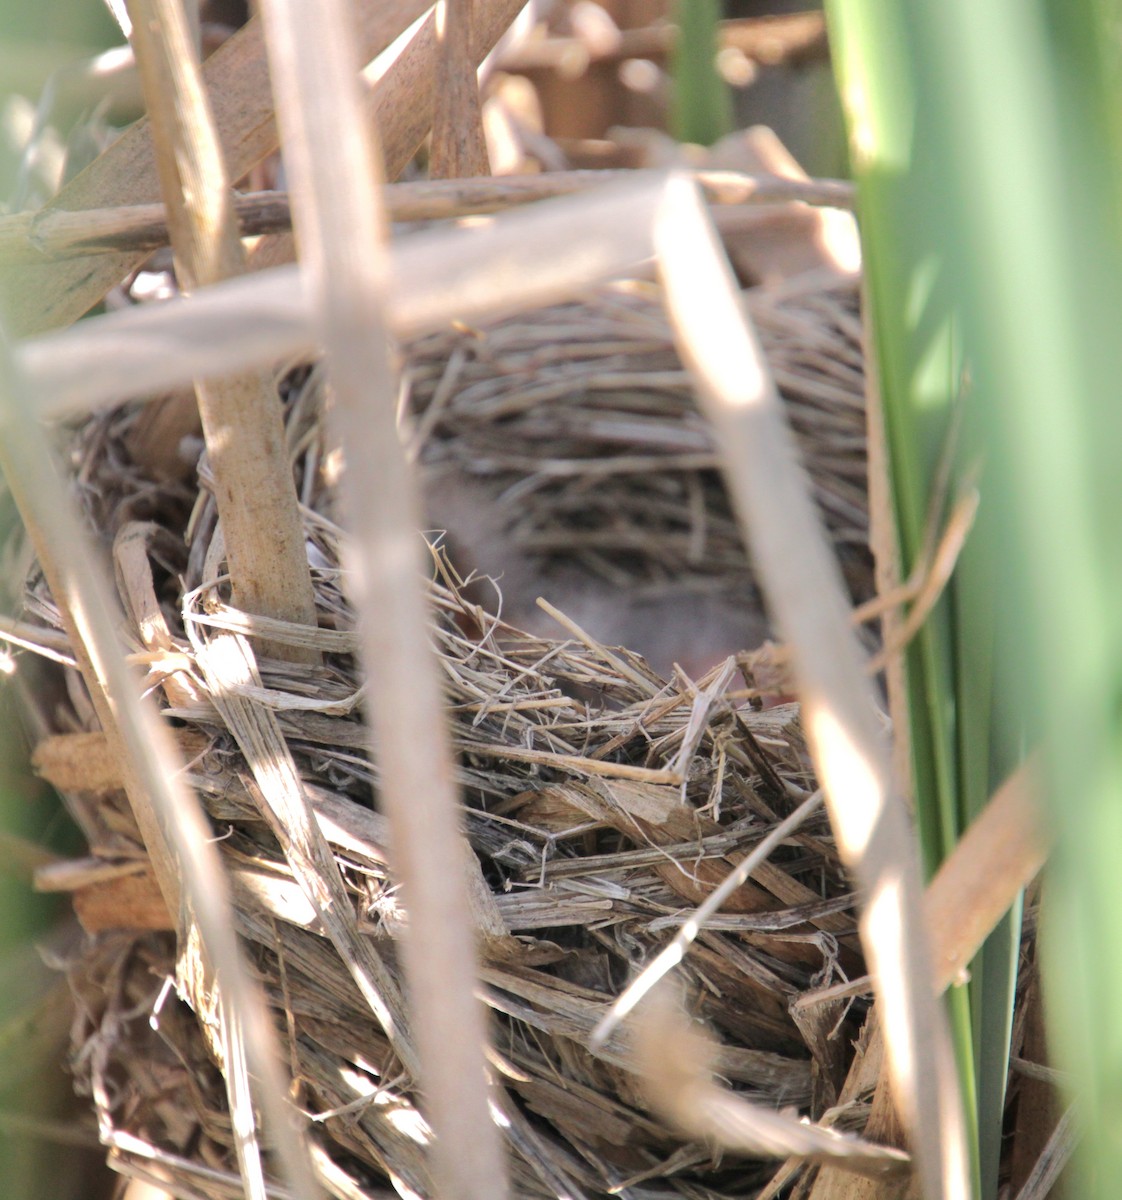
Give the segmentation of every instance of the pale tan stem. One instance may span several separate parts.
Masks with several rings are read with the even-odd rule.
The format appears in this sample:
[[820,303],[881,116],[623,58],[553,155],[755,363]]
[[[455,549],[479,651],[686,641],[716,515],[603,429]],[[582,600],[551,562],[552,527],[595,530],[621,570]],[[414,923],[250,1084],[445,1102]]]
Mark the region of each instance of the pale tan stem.
[[804,707],[804,722],[842,860],[853,870],[866,896],[861,921],[862,941],[882,1005],[890,1071],[927,1195],[965,1200],[969,1193],[969,1154],[947,1021],[926,983],[931,973],[928,941],[920,918],[922,890],[918,852],[903,803],[891,780],[887,748],[849,620],[849,607],[796,458],[777,392],[753,330],[743,314],[732,277],[695,187],[684,180],[654,228],[658,260],[682,356],[697,380],[702,408],[716,429],[734,508],[749,538],[761,582],[777,623],[788,641]]
[[380,799],[391,821],[394,866],[409,915],[403,951],[428,1114],[436,1136],[432,1154],[434,1192],[445,1200],[501,1200],[507,1189],[503,1145],[490,1113],[485,1061],[486,1023],[476,992],[478,977],[466,871],[479,868],[464,852],[448,731],[422,581],[425,560],[416,490],[396,428],[397,384],[390,349],[384,290],[389,274],[377,149],[364,113],[347,5],[340,0],[309,7],[305,0],[262,0],[273,77],[286,83],[275,90],[305,280],[333,387],[336,437],[346,454],[342,496],[354,545],[348,584],[354,599],[367,678],[372,739],[381,774]]
[[[198,381],[195,391],[215,484],[215,496],[223,531],[235,601],[239,607],[252,613],[309,625],[316,624],[315,602],[279,399],[266,373],[254,372],[227,379]],[[224,159],[187,19],[179,0],[127,0],[134,25],[133,41],[152,128],[156,159],[180,285],[188,292],[243,273],[245,262]],[[316,662],[319,657],[309,649],[266,643],[264,653],[291,661]]]
[[163,897],[179,933],[182,983],[196,1008],[212,1022],[207,1031],[224,1056],[238,1153],[254,1196],[264,1194],[248,1086],[250,1072],[260,1083],[253,1091],[297,1195],[306,1200],[316,1196],[301,1138],[294,1135],[293,1112],[286,1103],[270,1022],[260,993],[254,988],[240,960],[226,883],[201,805],[181,780],[179,759],[169,731],[140,695],[140,685],[126,667],[116,633],[123,620],[100,566],[89,549],[34,414],[35,409],[0,332],[0,464],[36,551],[127,795]]
[[[935,991],[940,994],[960,979],[988,936],[1045,863],[1050,841],[1036,798],[1038,764],[1032,758],[1009,777],[967,829],[929,885],[924,896],[925,919],[931,933]],[[879,1023],[869,1016],[864,1054],[854,1063],[841,1100],[864,1093],[876,1078],[873,1110],[865,1130],[866,1138],[898,1145],[901,1139],[884,1062],[884,1045]],[[899,1190],[887,1181],[857,1181],[828,1168],[817,1179],[810,1200],[890,1200]],[[859,979],[854,988],[863,990]]]
[[[0,216],[0,264],[37,264],[87,255],[148,251],[168,244],[166,208],[160,203],[88,208],[77,211],[49,209]],[[579,192],[638,175],[632,170],[577,170],[521,176],[410,181],[386,185],[385,196],[388,219],[395,222],[447,220],[469,215],[492,213],[514,206]],[[852,184],[836,180],[794,180],[778,176],[730,171],[699,171],[694,174],[710,204],[734,208],[792,203],[850,210],[854,202]],[[289,232],[291,228],[290,202],[285,192],[266,191],[235,195],[234,207],[243,237]]]

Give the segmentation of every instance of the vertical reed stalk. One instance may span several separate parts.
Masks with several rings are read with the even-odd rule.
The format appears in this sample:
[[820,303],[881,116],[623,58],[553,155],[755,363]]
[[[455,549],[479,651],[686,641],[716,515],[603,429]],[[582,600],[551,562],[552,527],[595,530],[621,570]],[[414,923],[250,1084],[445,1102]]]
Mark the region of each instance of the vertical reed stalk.
[[403,949],[429,1118],[436,1134],[432,1161],[435,1189],[442,1200],[500,1198],[506,1193],[503,1146],[490,1114],[484,1055],[486,1030],[482,1006],[475,995],[477,977],[465,854],[437,663],[429,635],[418,502],[396,426],[397,387],[382,297],[388,274],[378,152],[363,109],[348,6],[340,0],[318,5],[314,15],[301,0],[267,0],[262,4],[301,257],[333,389],[335,430],[346,457],[342,494],[354,547],[349,582],[357,613],[369,688],[369,718],[382,780],[381,798],[392,823],[394,864],[410,916]]
[[140,686],[126,667],[116,632],[123,620],[99,564],[92,555],[35,415],[36,408],[4,341],[0,342],[0,464],[34,544],[97,714],[123,776],[125,790],[163,896],[180,932],[181,964],[188,963],[184,984],[194,1004],[217,1014],[237,1149],[248,1197],[265,1195],[249,1080],[258,1080],[252,1092],[297,1197],[310,1200],[317,1196],[302,1136],[294,1136],[295,1113],[287,1103],[270,1021],[261,996],[242,965],[223,871],[198,799],[185,787],[171,734],[140,694]]
[[436,90],[430,156],[430,177],[435,178],[479,177],[491,174],[483,131],[476,62],[473,52],[474,0],[443,0],[439,10],[438,32],[442,86]]
[[[315,626],[315,603],[279,399],[267,373],[254,372],[227,379],[197,381],[195,391],[215,484],[215,493],[236,605],[254,614]],[[133,40],[153,133],[157,164],[180,285],[188,292],[243,272],[245,264],[224,158],[201,74],[195,46],[181,0],[127,0],[134,25]],[[292,661],[315,662],[319,656],[304,648],[265,643],[265,653]]]
[[655,229],[659,268],[684,362],[696,376],[702,408],[714,426],[734,507],[747,535],[771,611],[789,643],[804,710],[804,721],[841,857],[855,873],[863,893],[862,942],[877,987],[895,1093],[917,1157],[921,1184],[927,1196],[963,1200],[969,1196],[969,1157],[948,1034],[931,987],[932,965],[922,915],[918,857],[904,807],[890,780],[887,749],[853,633],[841,583],[800,469],[775,386],[750,323],[743,317],[733,277],[696,191],[681,180]]

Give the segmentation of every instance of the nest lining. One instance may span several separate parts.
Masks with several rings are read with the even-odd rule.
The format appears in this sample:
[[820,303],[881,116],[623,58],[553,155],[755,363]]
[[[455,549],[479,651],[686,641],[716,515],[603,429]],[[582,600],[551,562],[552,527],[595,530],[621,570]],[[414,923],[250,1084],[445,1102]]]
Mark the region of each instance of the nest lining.
[[[416,424],[411,447],[426,471],[432,521],[465,545],[467,566],[503,576],[515,602],[515,623],[527,624],[528,607],[517,596],[545,577],[568,599],[580,579],[627,591],[633,602],[688,585],[695,595],[715,594],[762,613],[754,641],[767,631],[751,568],[717,470],[718,458],[652,285],[631,284],[521,317],[485,331],[454,329],[418,341],[409,354],[410,405]],[[745,293],[784,398],[817,504],[836,547],[854,602],[867,600],[873,591],[869,556],[861,331],[854,283],[820,278]],[[733,623],[743,641],[753,640],[752,631]]]

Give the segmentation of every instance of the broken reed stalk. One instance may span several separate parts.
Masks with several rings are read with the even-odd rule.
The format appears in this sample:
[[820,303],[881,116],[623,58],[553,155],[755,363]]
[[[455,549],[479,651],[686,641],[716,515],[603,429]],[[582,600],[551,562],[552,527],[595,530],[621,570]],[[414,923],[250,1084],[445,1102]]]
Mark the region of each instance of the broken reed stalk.
[[642,1067],[644,1091],[653,1105],[689,1137],[741,1155],[782,1158],[789,1156],[804,1162],[822,1163],[875,1180],[886,1179],[907,1180],[910,1158],[906,1152],[864,1140],[747,1101],[713,1079],[717,1047],[711,1038],[689,1020],[680,1003],[675,1003],[672,986],[663,983],[646,1002],[635,1023],[635,1050]]
[[[164,204],[135,204],[70,211],[50,208],[0,216],[0,264],[27,265],[96,254],[149,251],[169,244],[166,210]],[[514,206],[579,192],[643,175],[635,170],[580,170],[495,178],[436,179],[388,184],[384,190],[387,218],[393,222],[435,221],[496,212]],[[853,186],[841,180],[801,180],[729,171],[700,171],[693,174],[711,204],[733,207],[796,202],[817,206],[852,209]],[[234,210],[242,237],[291,232],[290,201],[286,192],[256,192],[233,196]]]
[[[317,1196],[303,1137],[296,1134],[295,1113],[288,1104],[271,1025],[262,997],[242,965],[226,881],[201,805],[181,781],[179,757],[167,726],[157,717],[125,663],[117,632],[123,621],[99,562],[94,558],[37,420],[34,390],[27,387],[1,335],[0,339],[0,463],[65,626],[92,703],[104,731],[167,908],[176,921],[180,947],[180,984],[225,1060],[238,1154],[246,1169],[246,1187],[264,1195],[252,1102],[263,1114],[275,1150],[297,1197],[310,1200]],[[260,1082],[250,1091],[251,1076]]]
[[429,165],[431,178],[486,177],[491,173],[483,127],[476,65],[472,52],[473,8],[475,0],[445,0],[438,23],[439,63],[442,85],[436,92]]
[[873,695],[863,672],[837,570],[824,541],[783,420],[779,399],[752,328],[738,302],[735,284],[695,187],[684,180],[673,181],[673,199],[654,228],[659,264],[683,359],[695,374],[702,406],[717,432],[732,501],[746,532],[769,604],[790,647],[804,707],[805,726],[840,851],[864,890],[861,938],[877,986],[895,1094],[917,1158],[926,1195],[965,1197],[970,1194],[970,1164],[957,1079],[945,1018],[930,988],[931,961],[921,913],[922,887],[918,856],[906,813],[890,781],[885,743],[877,727]]
[[340,0],[318,6],[314,16],[302,0],[264,0],[262,5],[287,168],[292,180],[301,262],[333,389],[335,434],[347,457],[341,487],[355,554],[348,586],[354,598],[368,687],[372,750],[381,772],[380,799],[391,820],[394,866],[409,914],[403,950],[421,1069],[420,1081],[435,1136],[431,1166],[435,1192],[445,1200],[500,1198],[508,1191],[504,1145],[491,1115],[485,1063],[487,1032],[479,987],[467,870],[480,871],[462,836],[450,743],[424,591],[419,502],[397,431],[397,388],[383,298],[389,276],[378,152],[364,114],[348,6]]
[[[195,393],[207,447],[235,603],[245,611],[312,626],[316,624],[315,600],[279,398],[268,374],[255,371],[224,378],[196,380]],[[133,42],[151,124],[157,169],[164,198],[180,287],[187,293],[244,273],[245,260],[232,203],[231,186],[182,0],[127,0],[133,23]],[[265,642],[261,648],[266,655],[308,664],[319,661],[315,651]]]

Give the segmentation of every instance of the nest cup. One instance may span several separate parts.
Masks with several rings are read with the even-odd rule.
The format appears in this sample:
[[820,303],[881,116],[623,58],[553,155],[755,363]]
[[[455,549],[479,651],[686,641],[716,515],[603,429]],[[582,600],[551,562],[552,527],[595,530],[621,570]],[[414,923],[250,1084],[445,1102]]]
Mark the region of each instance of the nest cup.
[[[771,632],[722,482],[709,428],[697,410],[689,377],[678,360],[655,286],[633,282],[600,291],[585,300],[528,313],[483,331],[457,329],[427,337],[411,348],[408,375],[415,426],[411,448],[423,465],[430,523],[444,531],[456,565],[489,576],[493,585],[470,593],[520,627],[556,635],[557,629],[534,606],[539,593],[603,642],[627,644],[668,677],[676,661],[700,673],[731,653],[756,646]],[[815,496],[856,604],[873,594],[868,534],[861,333],[854,282],[819,272],[745,293],[784,399]]]
[[[815,786],[794,703],[760,707],[748,660],[720,657],[707,672],[667,672],[689,637],[644,650],[592,632],[518,630],[528,582],[560,597],[614,596],[617,610],[684,594],[740,612],[731,636],[768,630],[716,468],[716,455],[650,284],[636,282],[480,329],[446,331],[406,348],[409,403],[404,433],[423,472],[433,525],[451,531],[453,566],[436,545],[430,594],[469,840],[491,892],[479,950],[517,1196],[731,1197],[756,1194],[775,1176],[775,1163],[725,1160],[670,1130],[643,1099],[626,1025],[595,1051],[589,1039],[605,1008],[694,908]],[[255,773],[239,752],[238,715],[218,692],[272,713],[342,876],[351,908],[340,917],[380,964],[390,1011],[402,1004],[395,938],[405,920],[387,865],[387,829],[377,809],[378,769],[366,756],[352,614],[344,594],[318,374],[303,369],[280,383],[314,571],[322,666],[297,668],[258,656],[255,678],[224,681],[205,652],[220,631],[264,628],[230,609],[205,459],[196,479],[155,478],[129,457],[138,408],[95,417],[77,432],[72,459],[91,521],[111,538],[127,613],[160,613],[189,669],[164,682],[162,704],[188,759],[188,778],[205,802],[233,889],[239,934],[271,1005],[294,1091],[343,1194],[431,1194],[425,1118],[402,1058],[305,901],[298,874],[260,814]],[[224,1198],[241,1192],[214,1031],[166,983],[190,997],[189,970],[145,865],[143,844],[110,771],[103,782],[72,781],[66,797],[107,877],[78,890],[74,900],[91,936],[69,969],[77,1006],[71,1062],[120,1171],[162,1178],[177,1194]],[[718,1037],[717,1073],[760,1103],[821,1115],[838,1101],[859,1013],[839,1001],[795,1002],[862,971],[849,886],[822,817],[786,842],[702,932],[680,969],[692,1010]],[[862,370],[855,284],[806,277],[746,294],[855,600],[869,596]],[[43,721],[57,734],[94,727],[77,675],[62,669]],[[39,622],[58,625],[51,599],[33,572],[25,607]],[[499,620],[497,592],[459,586],[476,569],[492,574],[509,602]],[[467,515],[441,522],[440,504],[470,493]],[[836,1115],[842,1127],[861,1127],[866,1110],[859,1103]]]

